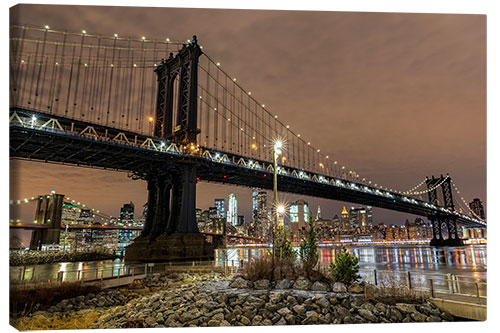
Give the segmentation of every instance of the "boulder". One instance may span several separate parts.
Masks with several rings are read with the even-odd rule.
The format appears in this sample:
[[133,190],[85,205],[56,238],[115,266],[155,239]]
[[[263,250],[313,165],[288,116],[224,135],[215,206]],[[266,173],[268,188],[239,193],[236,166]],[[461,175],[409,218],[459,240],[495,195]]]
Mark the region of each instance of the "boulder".
[[377,318],[370,310],[364,309],[359,309],[358,311],[359,315],[370,322],[375,323],[373,322],[378,322]]
[[261,279],[263,280],[258,280],[254,282],[254,289],[261,290],[266,290],[270,288],[270,284],[269,280],[265,279]]
[[327,284],[318,281],[318,282],[313,283],[310,289],[313,291],[321,291],[325,292],[329,289]]
[[276,282],[275,288],[278,289],[290,289],[293,285],[292,281],[285,279],[284,279]]
[[349,286],[348,291],[349,293],[360,294],[364,293],[364,288],[361,284],[357,283],[354,283]]
[[252,287],[252,285],[250,281],[246,280],[241,277],[237,277],[231,282],[229,286],[232,288],[247,289]]
[[293,286],[294,289],[303,290],[309,290],[311,286],[311,282],[305,277],[299,277],[295,282]]
[[346,293],[347,291],[347,289],[344,283],[339,282],[335,282],[332,286],[332,291],[336,293]]
[[415,305],[411,304],[399,303],[397,304],[396,305],[396,309],[398,309],[401,313],[405,314],[418,313],[418,312],[415,307]]

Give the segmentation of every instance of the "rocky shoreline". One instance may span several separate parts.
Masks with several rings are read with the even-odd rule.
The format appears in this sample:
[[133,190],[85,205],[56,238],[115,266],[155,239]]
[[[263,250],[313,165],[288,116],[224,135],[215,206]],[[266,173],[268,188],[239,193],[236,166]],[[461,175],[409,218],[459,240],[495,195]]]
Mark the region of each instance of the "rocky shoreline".
[[48,264],[62,262],[94,261],[95,260],[108,260],[117,258],[115,254],[94,251],[84,252],[75,252],[53,251],[27,251],[11,250],[9,253],[9,260],[10,266],[22,266],[44,264]]
[[[47,310],[34,313],[31,318],[43,317],[47,319],[59,316],[80,316],[91,311],[98,311],[98,319],[87,328],[176,327],[292,325],[342,324],[355,323],[394,323],[454,321],[453,317],[429,303],[413,304],[399,303],[394,305],[366,300],[360,285],[348,286],[338,283],[332,285],[308,283],[304,277],[293,281],[283,280],[273,284],[266,280],[251,282],[238,277],[232,279],[206,275],[196,276],[185,275],[174,278],[164,275],[151,275],[140,281],[136,281],[129,287],[127,296],[123,290],[108,290],[95,295],[80,296],[69,300],[65,300]],[[141,295],[141,291],[150,293]]]

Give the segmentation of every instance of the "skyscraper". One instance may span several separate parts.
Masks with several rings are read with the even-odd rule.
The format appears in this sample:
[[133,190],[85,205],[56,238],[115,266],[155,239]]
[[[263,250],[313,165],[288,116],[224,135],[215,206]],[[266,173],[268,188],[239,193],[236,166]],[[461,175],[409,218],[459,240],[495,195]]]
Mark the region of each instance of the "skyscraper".
[[485,214],[483,205],[480,199],[478,198],[474,198],[472,202],[469,203],[469,206],[472,212],[478,217],[482,219],[486,218],[485,217]]
[[215,199],[215,205],[217,212],[217,213],[216,217],[222,219],[226,218],[225,204],[225,200],[223,199]]
[[227,218],[227,222],[234,226],[236,226],[238,222],[238,206],[236,197],[234,193],[229,193],[228,203]]
[[308,203],[300,199],[290,205],[289,209],[290,223],[290,232],[305,231],[306,229],[306,225],[309,221],[309,212]]
[[349,213],[344,206],[342,211],[341,214],[341,223],[342,231],[345,232],[349,232],[351,228],[351,225],[349,217]]
[[124,204],[120,210],[120,224],[123,225],[133,225],[134,221],[134,206],[133,202],[128,203]]
[[318,205],[317,212],[316,216],[315,221],[321,220],[322,219],[321,214],[321,210],[320,205]]

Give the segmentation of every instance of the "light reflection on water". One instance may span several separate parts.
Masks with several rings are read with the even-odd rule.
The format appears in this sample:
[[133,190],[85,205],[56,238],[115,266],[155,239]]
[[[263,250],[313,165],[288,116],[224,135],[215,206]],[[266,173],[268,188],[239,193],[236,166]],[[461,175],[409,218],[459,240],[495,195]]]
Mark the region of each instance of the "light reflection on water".
[[[439,248],[427,246],[347,246],[348,251],[358,257],[361,273],[376,270],[407,271],[417,271],[421,273],[431,273],[463,275],[486,279],[486,272],[487,254],[486,245],[471,245],[462,247],[449,247]],[[117,276],[119,271],[126,263],[121,259],[110,260],[81,262],[72,262],[27,266],[25,272],[25,280],[30,280],[35,269],[35,278],[40,281],[55,280],[59,271],[65,271],[64,280],[74,280],[77,276],[77,270],[82,270],[86,277],[90,274],[95,274],[96,269],[108,270],[105,276]],[[238,266],[241,260],[248,261],[263,255],[270,249],[264,248],[246,247],[248,248],[232,248],[225,250],[216,250],[215,256],[216,264],[221,267],[226,256],[230,265]],[[326,267],[335,260],[335,255],[340,252],[340,247],[332,246],[318,247],[321,265]],[[23,267],[15,266],[10,268],[10,280],[17,280],[21,273]]]
[[[441,248],[422,245],[423,246],[346,246],[348,251],[358,257],[360,270],[375,270],[416,271],[424,273],[434,273],[478,276],[486,278],[486,268],[487,254],[486,245],[472,245],[461,247],[445,247]],[[216,261],[221,264],[227,251],[227,260],[237,266],[240,260],[247,261],[263,255],[269,249],[265,248],[230,248],[229,250],[216,250]],[[320,255],[320,262],[322,266],[327,266],[335,261],[335,255],[339,253],[341,248],[334,246],[318,247]]]

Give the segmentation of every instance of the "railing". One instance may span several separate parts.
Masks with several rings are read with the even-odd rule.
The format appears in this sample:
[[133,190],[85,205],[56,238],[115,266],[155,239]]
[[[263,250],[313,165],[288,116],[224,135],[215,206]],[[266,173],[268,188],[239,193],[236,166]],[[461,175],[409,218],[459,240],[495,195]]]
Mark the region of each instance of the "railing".
[[178,262],[136,264],[124,265],[117,267],[87,269],[71,270],[67,270],[59,271],[49,276],[37,275],[36,266],[22,266],[18,274],[11,276],[11,282],[16,283],[57,282],[71,282],[75,281],[90,282],[97,282],[109,279],[118,279],[126,277],[155,273],[168,272],[185,272],[192,273],[215,272],[221,272],[227,274],[232,274],[245,264],[243,261],[233,260],[218,260],[216,261],[200,261]]
[[430,297],[437,298],[443,298],[471,303],[486,304],[487,294],[487,285],[486,281],[478,277],[466,276],[467,275],[421,273],[413,271],[364,270],[359,272],[363,280],[378,286],[388,286],[405,287],[411,290],[426,292]]

